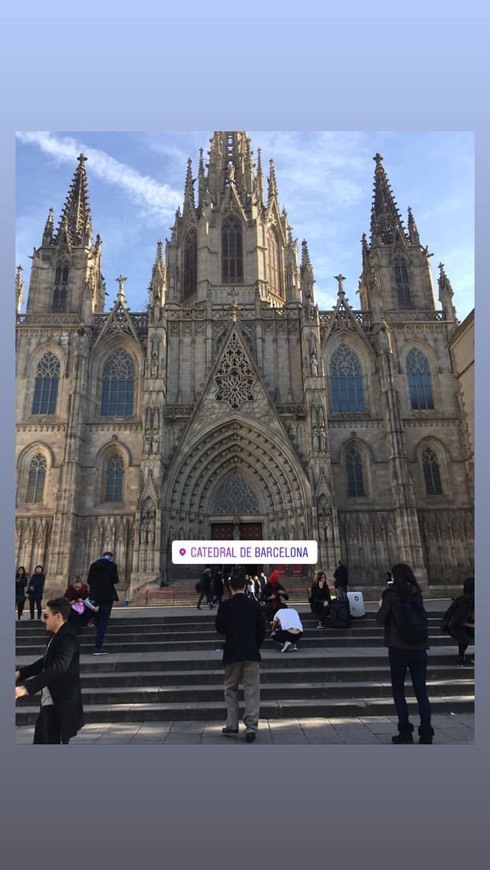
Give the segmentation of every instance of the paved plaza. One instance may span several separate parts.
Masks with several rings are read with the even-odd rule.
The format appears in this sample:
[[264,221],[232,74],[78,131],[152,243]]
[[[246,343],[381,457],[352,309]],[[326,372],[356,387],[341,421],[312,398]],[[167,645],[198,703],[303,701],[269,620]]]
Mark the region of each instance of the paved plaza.
[[[367,717],[363,718],[260,720],[256,745],[341,745],[391,745],[391,737],[396,731],[396,717]],[[201,722],[175,721],[162,722],[87,724],[77,736],[70,741],[70,745],[105,744],[139,744],[210,745],[245,744],[243,733],[236,737],[223,737],[221,733],[222,722]],[[436,714],[433,718],[435,733],[434,744],[471,744],[474,740],[474,714]],[[21,726],[16,729],[16,744],[31,744],[33,736],[34,726]]]

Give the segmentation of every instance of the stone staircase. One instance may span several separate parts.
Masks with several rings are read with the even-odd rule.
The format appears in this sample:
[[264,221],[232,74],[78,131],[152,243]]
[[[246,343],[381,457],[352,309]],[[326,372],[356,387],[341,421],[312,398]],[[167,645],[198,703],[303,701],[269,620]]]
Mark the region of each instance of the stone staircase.
[[[224,715],[222,652],[222,639],[214,630],[214,611],[172,613],[169,609],[159,616],[119,608],[113,612],[104,644],[111,655],[93,658],[93,632],[88,628],[81,637],[81,665],[86,722],[128,722],[186,720],[222,720]],[[302,618],[305,628],[299,651],[281,654],[277,645],[267,638],[262,651],[261,684],[261,717],[269,719],[287,717],[347,717],[393,715],[387,652],[382,643],[382,629],[376,625],[373,612],[353,622],[351,629],[315,629],[316,617],[303,611]],[[434,712],[472,712],[474,701],[474,668],[457,668],[455,647],[439,633],[440,611],[429,612],[431,641],[428,682],[429,692]],[[28,620],[17,622],[17,664],[27,663],[42,655],[47,639],[42,624]],[[16,725],[32,724],[37,714],[40,699],[36,697],[20,699],[16,706]],[[416,705],[412,699],[410,706],[415,711]]]

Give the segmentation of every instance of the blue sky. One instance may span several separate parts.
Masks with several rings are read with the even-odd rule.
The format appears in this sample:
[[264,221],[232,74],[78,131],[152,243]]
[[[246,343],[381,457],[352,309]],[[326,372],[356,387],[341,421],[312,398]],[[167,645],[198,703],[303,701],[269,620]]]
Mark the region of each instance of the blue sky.
[[[462,321],[474,305],[474,136],[467,132],[249,132],[255,159],[260,146],[265,177],[268,173],[270,157],[274,158],[281,206],[285,207],[299,245],[306,238],[316,279],[315,292],[320,309],[330,309],[335,302],[337,285],[333,275],[344,274],[346,295],[353,308],[359,308],[357,289],[361,265],[361,235],[369,234],[374,165],[372,156],[379,151],[406,227],[407,209],[411,205],[423,245],[429,245],[436,293],[439,262],[443,262],[454,291],[457,316]],[[195,178],[201,146],[206,156],[212,131],[171,133],[27,132],[17,134],[17,264],[22,265],[27,294],[32,249],[39,246],[49,207],[53,207],[57,224],[81,150],[89,157],[86,164],[94,233],[99,233],[103,241],[102,268],[108,293],[107,307],[111,307],[117,294],[116,276],[127,275],[126,297],[131,310],[144,310],[157,241],[168,237],[177,207],[182,204],[187,158],[192,158]]]

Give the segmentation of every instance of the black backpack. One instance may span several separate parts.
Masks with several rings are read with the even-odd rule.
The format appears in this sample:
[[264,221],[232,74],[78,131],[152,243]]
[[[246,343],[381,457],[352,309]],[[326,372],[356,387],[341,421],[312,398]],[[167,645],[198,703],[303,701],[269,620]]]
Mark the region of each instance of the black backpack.
[[423,643],[428,640],[428,618],[423,604],[420,598],[413,598],[409,599],[401,599],[400,618],[397,622],[397,626],[400,637],[407,643],[412,644],[418,644]]

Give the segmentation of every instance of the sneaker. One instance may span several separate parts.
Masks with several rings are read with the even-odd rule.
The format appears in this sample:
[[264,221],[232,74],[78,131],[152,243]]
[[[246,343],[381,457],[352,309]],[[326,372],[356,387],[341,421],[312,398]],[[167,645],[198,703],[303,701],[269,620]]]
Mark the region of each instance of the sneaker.
[[233,735],[235,735],[239,733],[239,728],[231,728],[227,726],[224,726],[221,731],[222,734],[226,736]]
[[294,643],[291,647],[291,651],[298,651],[298,648]]
[[318,629],[324,629],[325,627],[325,625],[321,622],[319,622],[316,626],[315,628]]
[[282,650],[281,648],[281,653],[287,652],[292,646],[292,644],[290,641],[286,641],[283,645]]
[[256,741],[256,736],[255,732],[251,731],[245,733],[245,741],[250,744]]
[[104,649],[96,649],[93,654],[97,656],[101,655],[105,655],[108,654],[108,651]]

